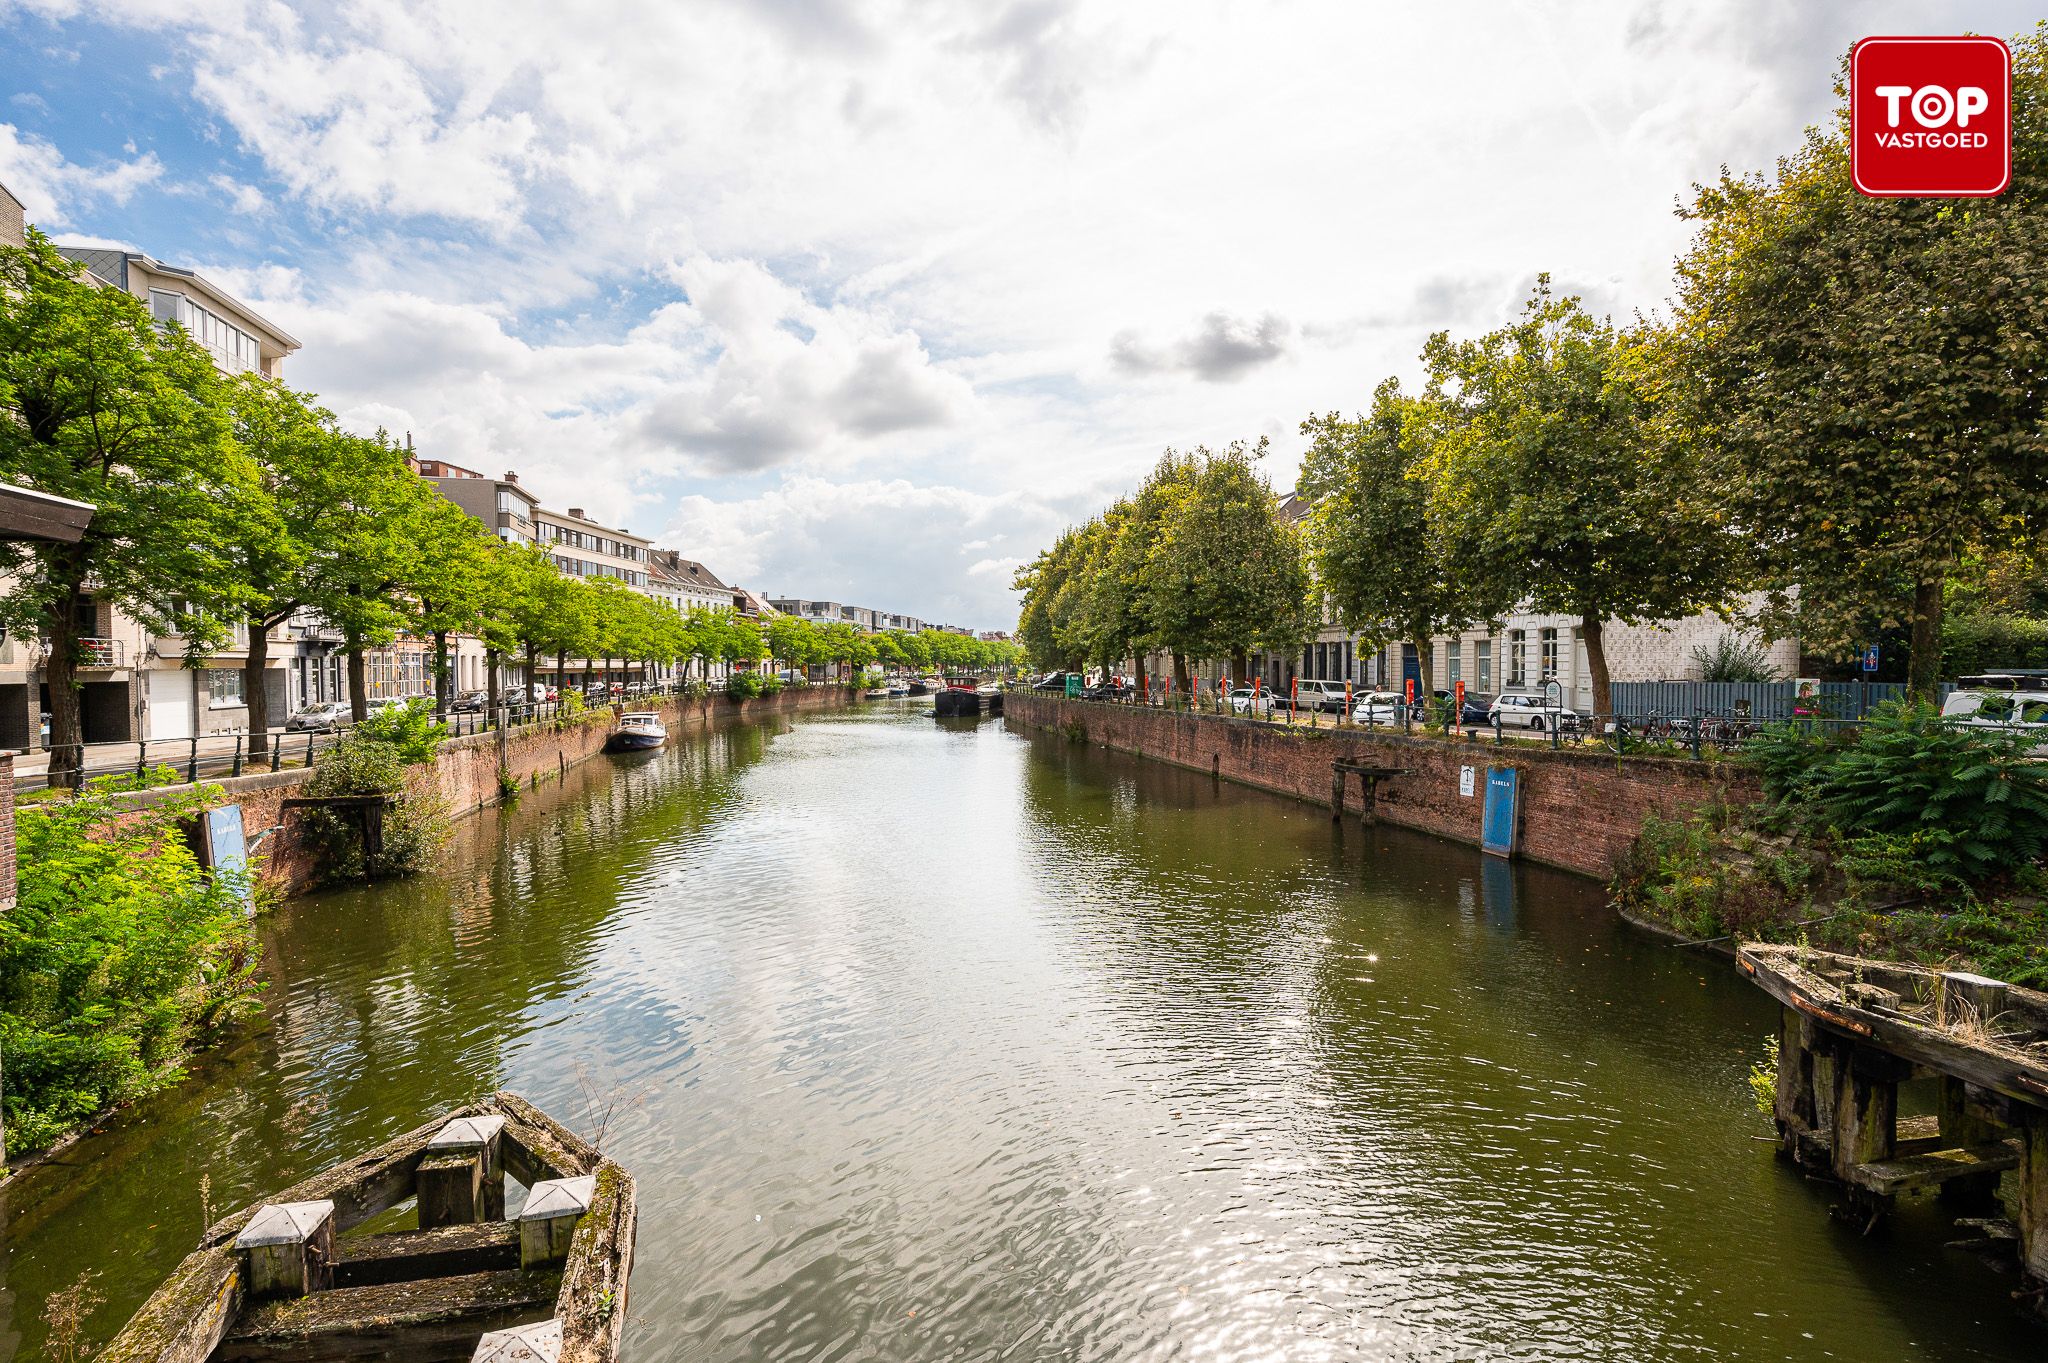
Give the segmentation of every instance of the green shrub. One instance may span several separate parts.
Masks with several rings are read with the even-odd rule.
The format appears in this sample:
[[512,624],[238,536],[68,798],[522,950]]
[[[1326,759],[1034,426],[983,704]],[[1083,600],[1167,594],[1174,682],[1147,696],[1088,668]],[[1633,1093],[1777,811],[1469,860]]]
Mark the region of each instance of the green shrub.
[[1911,703],[1883,705],[1861,729],[1856,742],[1840,749],[1814,772],[1804,788],[1828,826],[1850,839],[1874,834],[1923,835],[1914,852],[1927,868],[1971,885],[2039,860],[2048,847],[2048,766],[2033,760],[2034,737],[2024,732],[1962,728],[1943,723],[1933,706]]
[[763,694],[763,679],[759,673],[751,671],[736,671],[727,679],[726,694],[733,699],[743,699],[752,698]]
[[428,761],[450,734],[450,726],[434,719],[431,702],[416,697],[400,706],[388,707],[369,716],[354,728],[353,734],[366,740],[391,746],[401,763],[410,764]]
[[1766,795],[1774,801],[1787,801],[1801,796],[1807,783],[1852,739],[1846,726],[1818,725],[1795,720],[1764,727],[1740,746],[1738,759],[1758,770]]
[[381,849],[376,856],[365,856],[360,824],[353,814],[315,807],[304,812],[301,835],[313,850],[323,883],[411,875],[426,869],[448,837],[448,815],[440,800],[406,790],[402,749],[359,726],[322,755],[304,790],[309,797],[384,794],[393,798],[384,808]]
[[197,815],[219,792],[211,787],[187,793],[143,812],[122,812],[112,797],[129,783],[111,778],[90,782],[74,799],[23,809],[18,814],[18,904],[0,917],[0,1046],[5,1052],[5,1110],[10,1148],[37,1149],[112,1104],[131,1100],[179,1079],[184,1055],[255,1004],[255,945],[237,881],[204,872],[185,842],[178,822]]
[[1953,676],[1993,671],[2004,668],[2048,668],[2048,621],[2013,615],[1958,613],[1945,617],[1942,630],[1943,667],[1945,675]]

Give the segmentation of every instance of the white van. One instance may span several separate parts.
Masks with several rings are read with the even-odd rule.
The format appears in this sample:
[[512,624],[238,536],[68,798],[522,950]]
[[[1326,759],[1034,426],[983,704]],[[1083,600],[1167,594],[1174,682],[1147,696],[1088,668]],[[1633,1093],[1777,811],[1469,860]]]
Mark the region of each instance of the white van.
[[[1294,682],[1294,695],[1296,707],[1302,710],[1314,710],[1342,714],[1346,707],[1346,683],[1339,681],[1301,679]],[[1284,698],[1280,704],[1286,705]]]
[[1953,690],[1944,700],[1942,714],[1943,720],[1963,727],[2009,729],[2048,732],[2048,694],[2000,689],[1972,689]]

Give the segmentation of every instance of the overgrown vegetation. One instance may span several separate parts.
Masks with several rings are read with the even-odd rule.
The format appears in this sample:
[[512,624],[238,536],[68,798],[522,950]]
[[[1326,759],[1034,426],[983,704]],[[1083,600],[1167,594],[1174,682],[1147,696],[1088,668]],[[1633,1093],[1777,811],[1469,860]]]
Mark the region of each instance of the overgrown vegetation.
[[74,799],[22,809],[18,815],[19,902],[0,918],[0,1048],[5,1048],[4,1108],[11,1149],[43,1147],[101,1111],[177,1081],[189,1052],[256,1004],[255,952],[238,875],[207,873],[186,844],[181,826],[219,796],[216,788],[200,788],[144,810],[125,811],[117,797],[129,783],[109,778],[90,782]]
[[2034,760],[2030,735],[1945,725],[1930,705],[1894,704],[1881,708],[1861,727],[1785,724],[1765,730],[1742,749],[1741,760],[1757,770],[1766,795],[1763,804],[1740,810],[1712,810],[1678,822],[1651,817],[1617,871],[1613,889],[1623,909],[1699,940],[1727,937],[1787,941],[1808,933],[1816,946],[1875,957],[1957,965],[2035,987],[2048,984],[2048,871],[2048,765]]
[[375,854],[366,853],[361,817],[353,809],[311,808],[304,815],[304,840],[313,850],[322,884],[413,875],[427,868],[449,835],[449,814],[440,798],[407,788],[405,767],[430,760],[447,734],[447,725],[434,723],[423,707],[399,707],[349,731],[335,746],[322,754],[304,792],[311,797],[383,795],[390,797],[382,812],[381,846]]

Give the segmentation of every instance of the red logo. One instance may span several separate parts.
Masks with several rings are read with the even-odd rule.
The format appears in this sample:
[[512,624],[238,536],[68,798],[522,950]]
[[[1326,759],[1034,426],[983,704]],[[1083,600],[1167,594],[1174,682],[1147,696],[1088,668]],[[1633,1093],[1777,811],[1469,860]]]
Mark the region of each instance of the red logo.
[[1989,197],[2001,194],[2010,183],[2010,52],[2003,41],[1986,37],[1872,37],[1856,43],[1851,60],[1851,128],[1852,174],[1857,190],[1878,197]]

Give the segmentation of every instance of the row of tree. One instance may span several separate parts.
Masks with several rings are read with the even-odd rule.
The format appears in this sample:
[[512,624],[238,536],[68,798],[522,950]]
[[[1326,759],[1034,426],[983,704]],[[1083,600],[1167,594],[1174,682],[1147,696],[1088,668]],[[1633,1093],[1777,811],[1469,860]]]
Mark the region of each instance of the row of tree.
[[[1414,641],[1427,666],[1431,638],[1526,609],[1578,618],[1598,710],[1610,709],[1603,627],[1715,610],[1833,657],[1896,632],[1909,643],[1908,683],[1931,695],[1941,675],[1944,607],[1984,562],[2019,563],[2039,575],[2048,492],[2048,228],[2048,41],[2037,33],[2014,41],[2012,185],[2000,199],[1960,201],[1864,198],[1849,176],[1847,103],[1770,174],[1732,175],[1696,190],[1681,215],[1696,225],[1669,313],[1617,327],[1541,282],[1515,322],[1471,340],[1438,333],[1424,347],[1419,391],[1385,380],[1364,414],[1311,417],[1298,494],[1313,507],[1301,535],[1317,601],[1368,642]],[[1064,538],[1019,575],[1026,640],[1043,659],[1094,659],[1170,643],[1200,656],[1235,658],[1245,646],[1292,648],[1309,634],[1314,614],[1290,599],[1257,628],[1238,624],[1197,649],[1202,630],[1179,620],[1228,585],[1241,565],[1288,543],[1269,495],[1236,539],[1204,544],[1197,578],[1176,577],[1133,535],[1136,559],[1121,547],[1146,491]],[[1283,562],[1270,585],[1284,593],[1301,575]]]
[[311,616],[340,632],[357,719],[366,713],[366,654],[404,634],[434,641],[438,708],[451,701],[450,640],[465,634],[485,642],[494,707],[500,661],[523,656],[529,678],[545,656],[562,672],[569,658],[644,665],[762,660],[980,667],[1003,661],[983,642],[949,635],[852,637],[852,629],[778,618],[766,629],[728,609],[680,612],[613,579],[564,576],[540,546],[508,544],[433,490],[386,434],[353,435],[307,396],[257,374],[225,375],[181,328],[159,326],[139,300],[118,289],[99,287],[34,231],[25,248],[0,248],[0,481],[89,503],[97,509],[81,542],[0,544],[0,625],[46,641],[53,770],[68,771],[80,761],[80,641],[101,606],[118,608],[158,635],[180,637],[193,664],[246,633],[245,691],[253,751],[266,752],[269,716],[265,680],[270,631],[296,616]]
[[1298,528],[1277,516],[1271,487],[1256,466],[1268,447],[1263,439],[1253,448],[1237,442],[1222,450],[1167,451],[1139,491],[1073,530],[1019,571],[1014,584],[1023,594],[1018,636],[1026,651],[1041,664],[1114,666],[1121,659],[1136,658],[1142,688],[1145,655],[1164,651],[1172,660],[1175,687],[1186,693],[1191,660],[1227,657],[1241,676],[1250,651],[1291,647],[1312,628],[1308,607],[1308,575]]

